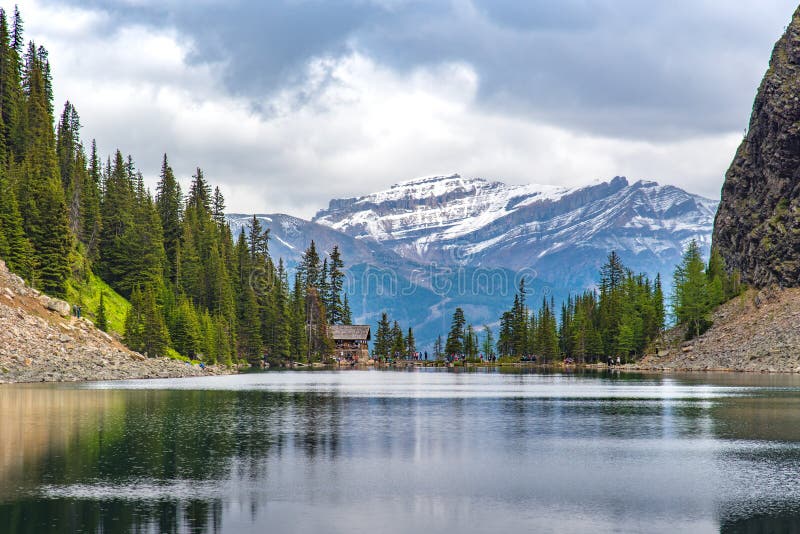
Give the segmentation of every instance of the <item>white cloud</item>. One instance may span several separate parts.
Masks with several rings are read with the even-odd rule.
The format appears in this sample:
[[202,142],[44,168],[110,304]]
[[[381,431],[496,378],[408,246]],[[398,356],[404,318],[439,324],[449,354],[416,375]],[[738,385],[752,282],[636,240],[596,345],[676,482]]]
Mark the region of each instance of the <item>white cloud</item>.
[[82,116],[84,139],[97,138],[100,149],[107,153],[118,147],[132,155],[151,185],[155,183],[163,151],[168,153],[177,173],[186,181],[198,164],[212,182],[221,184],[231,211],[260,212],[282,211],[309,217],[331,197],[361,195],[416,176],[450,172],[514,181],[574,185],[619,174],[671,183],[714,197],[741,134],[731,133],[658,143],[623,140],[583,134],[482,108],[477,97],[481,81],[469,63],[449,62],[398,72],[357,51],[310,60],[303,80],[255,102],[227,93],[222,78],[225,64],[190,62],[194,44],[176,31],[124,25],[112,32],[100,31],[109,21],[104,13],[75,8],[49,7],[34,1],[24,7],[28,35],[49,48],[59,106],[69,97]]

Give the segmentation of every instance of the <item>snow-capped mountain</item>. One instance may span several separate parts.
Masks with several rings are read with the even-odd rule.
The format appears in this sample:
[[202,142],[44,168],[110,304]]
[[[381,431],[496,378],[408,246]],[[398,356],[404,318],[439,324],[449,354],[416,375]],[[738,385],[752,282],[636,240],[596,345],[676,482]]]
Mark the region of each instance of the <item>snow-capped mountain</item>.
[[[501,267],[510,269],[535,268],[550,282],[578,287],[594,280],[596,273],[575,277],[580,267],[596,269],[610,250],[617,250],[634,269],[653,273],[672,269],[687,241],[697,239],[706,249],[710,244],[710,235],[717,202],[687,192],[672,186],[662,186],[654,182],[640,181],[631,184],[623,177],[585,187],[575,188],[535,185],[508,185],[501,182],[465,178],[453,175],[402,182],[387,190],[356,199],[332,200],[328,209],[319,212],[313,220],[361,240],[379,243],[405,258],[419,262],[455,263],[483,267]],[[558,271],[541,271],[551,267]]]
[[[599,270],[611,250],[616,250],[628,268],[654,276],[660,272],[667,287],[685,244],[695,238],[708,251],[717,202],[692,194],[678,188],[645,181],[630,183],[622,177],[584,187],[570,188],[542,185],[510,185],[495,181],[451,175],[411,180],[360,198],[334,199],[310,221],[279,214],[257,216],[271,231],[270,249],[274,257],[282,257],[291,268],[313,239],[321,251],[328,251],[337,243],[348,266],[348,291],[356,320],[374,324],[383,310],[415,328],[420,345],[429,346],[438,334],[444,332],[455,306],[462,306],[473,325],[492,324],[510,304],[519,278],[525,275],[534,308],[543,296],[559,301],[568,294],[590,287],[597,282]],[[235,233],[246,225],[247,215],[228,215]]]

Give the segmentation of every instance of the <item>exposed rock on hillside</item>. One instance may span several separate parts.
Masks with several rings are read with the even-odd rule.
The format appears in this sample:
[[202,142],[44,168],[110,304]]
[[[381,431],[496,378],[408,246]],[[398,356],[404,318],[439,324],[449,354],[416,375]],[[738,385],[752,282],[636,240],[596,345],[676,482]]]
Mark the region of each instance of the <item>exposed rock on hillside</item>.
[[182,362],[165,358],[147,358],[126,348],[107,334],[99,330],[88,320],[70,317],[71,306],[63,301],[51,298],[29,287],[17,276],[8,271],[4,262],[0,259],[0,383],[11,382],[66,381],[196,376],[213,372],[210,368],[203,372],[196,366],[188,366]]
[[746,282],[761,288],[775,283],[787,286],[800,286],[800,7],[784,34],[775,45],[767,72],[757,92],[748,130],[727,172],[714,229],[713,241],[730,267],[739,268]]
[[661,349],[659,355],[649,355],[636,365],[643,369],[704,370],[725,370],[763,372],[800,372],[800,288],[780,289],[775,287],[759,290],[752,289],[719,307],[712,316],[713,327],[697,339],[681,343],[683,331],[674,331],[668,337],[667,347]]

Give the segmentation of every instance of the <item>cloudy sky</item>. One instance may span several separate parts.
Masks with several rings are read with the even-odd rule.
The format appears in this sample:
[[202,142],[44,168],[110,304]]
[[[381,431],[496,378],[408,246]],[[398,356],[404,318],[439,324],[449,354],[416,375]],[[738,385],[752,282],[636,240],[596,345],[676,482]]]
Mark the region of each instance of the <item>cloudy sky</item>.
[[283,212],[308,217],[334,197],[359,196],[411,178],[452,172],[518,183],[579,185],[619,175],[668,183],[717,199],[723,176],[748,120],[755,90],[767,66],[770,50],[790,19],[797,0],[672,0],[545,0],[21,0],[26,36],[50,51],[58,108],[68,98],[81,114],[84,139],[96,138],[101,151],[131,153],[151,185],[155,183],[163,152],[186,183],[197,165],[226,195],[230,212]]

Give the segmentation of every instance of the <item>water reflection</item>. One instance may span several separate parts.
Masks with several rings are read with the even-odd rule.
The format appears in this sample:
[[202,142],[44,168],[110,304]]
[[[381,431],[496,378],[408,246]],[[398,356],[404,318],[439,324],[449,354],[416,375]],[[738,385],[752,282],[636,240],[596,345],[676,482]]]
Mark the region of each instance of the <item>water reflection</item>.
[[294,372],[199,379],[87,384],[79,386],[3,386],[0,390],[0,532],[262,532],[268,529],[279,532],[485,532],[542,530],[739,532],[790,531],[798,526],[800,454],[800,383],[796,378],[731,375],[652,376],[614,373],[572,374],[405,372]]

